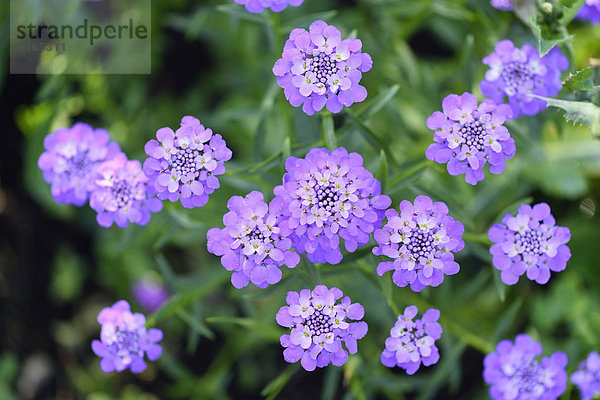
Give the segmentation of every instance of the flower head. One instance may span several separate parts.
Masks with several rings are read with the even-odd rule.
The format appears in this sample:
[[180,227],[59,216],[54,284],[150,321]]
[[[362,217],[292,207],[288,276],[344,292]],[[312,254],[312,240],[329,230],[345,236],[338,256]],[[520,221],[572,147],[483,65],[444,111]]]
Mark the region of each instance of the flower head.
[[505,11],[512,11],[513,7],[512,0],[491,0],[490,4],[491,2],[492,7]]
[[412,305],[405,308],[404,313],[399,315],[394,327],[390,331],[390,337],[386,338],[385,347],[381,355],[381,362],[386,366],[391,368],[397,366],[406,370],[407,374],[412,375],[419,369],[421,363],[425,366],[429,366],[438,362],[439,358],[439,353],[434,341],[441,339],[442,328],[438,321],[440,314],[439,310],[431,308],[426,311],[421,319],[412,320],[417,316],[418,310],[416,306]]
[[600,0],[586,0],[582,7],[581,7],[575,17],[582,20],[587,20],[593,24],[600,24]]
[[59,203],[68,203],[80,206],[86,203],[96,186],[95,182],[97,169],[102,162],[113,158],[121,152],[119,146],[114,142],[109,141],[110,137],[106,130],[93,128],[89,125],[84,123],[76,123],[70,128],[60,128],[55,132],[45,137],[44,142],[45,152],[41,154],[37,164],[43,173],[44,179],[51,184],[51,192],[55,201]]
[[102,327],[100,340],[92,340],[92,349],[97,356],[101,357],[100,366],[103,372],[109,373],[115,371],[120,372],[128,368],[135,373],[143,372],[146,368],[145,355],[152,361],[158,359],[162,352],[161,346],[157,344],[163,337],[163,332],[157,328],[146,329],[144,315],[137,313],[131,313],[129,304],[122,300],[117,302],[111,307],[104,308],[97,317],[98,322]]
[[268,8],[274,12],[280,12],[288,6],[298,7],[302,4],[304,0],[234,0],[236,4],[244,5],[249,13],[261,13],[264,9]]
[[550,211],[550,207],[545,203],[541,203],[532,207],[524,204],[520,206],[516,217],[509,214],[504,216],[501,224],[493,224],[488,233],[489,238],[494,244],[489,248],[493,258],[493,264],[501,273],[501,280],[508,285],[516,284],[520,276],[526,273],[528,278],[540,284],[546,284],[550,277],[550,271],[558,272],[564,270],[567,262],[571,256],[570,250],[566,244],[570,239],[570,232],[568,228],[555,225],[555,220]]
[[145,151],[148,156],[143,165],[144,172],[150,180],[149,189],[152,193],[156,193],[161,200],[180,201],[182,205],[187,208],[201,207],[208,202],[209,195],[221,186],[217,176],[225,172],[224,162],[231,159],[232,153],[221,136],[204,127],[197,118],[186,116],[181,119],[181,127],[174,132],[169,128],[162,128],[158,130],[156,136],[158,140],[153,139],[146,143]]
[[[290,363],[295,363],[301,360],[302,367],[309,372],[317,367],[321,368],[331,364],[341,367],[348,359],[348,353],[353,354],[357,353],[357,341],[366,335],[368,328],[366,322],[360,321],[364,315],[364,307],[358,303],[351,303],[349,296],[343,297],[343,292],[334,286],[330,289],[323,285],[317,285],[314,290],[304,289],[299,292],[291,291],[287,293],[286,301],[288,305],[281,307],[276,316],[278,324],[291,330],[290,334],[281,335],[280,341],[285,350],[283,354],[286,361]],[[349,322],[353,320],[359,322]]]
[[434,136],[434,143],[429,146],[426,152],[426,158],[441,164],[447,163],[447,169],[450,175],[465,174],[465,181],[473,185],[484,179],[483,167],[489,162],[489,171],[494,174],[499,174],[506,168],[505,160],[513,157],[515,153],[515,144],[507,128],[503,126],[504,122],[512,117],[512,110],[508,105],[502,104],[498,105],[491,99],[484,99],[478,107],[476,96],[469,93],[465,93],[460,96],[453,94],[447,96],[442,103],[443,112],[435,111],[426,121],[427,127],[435,131]]
[[492,385],[490,389],[490,395],[495,400],[555,400],[566,390],[567,376],[565,369],[567,362],[567,357],[565,353],[557,352],[549,357],[543,357],[540,362],[535,359],[542,353],[541,344],[533,341],[528,335],[523,334],[516,336],[514,344],[508,340],[501,341],[496,347],[496,351],[487,355],[484,360],[484,380]]
[[381,185],[363,165],[362,157],[356,153],[349,153],[342,147],[331,152],[323,148],[314,148],[302,159],[290,156],[285,163],[287,173],[283,176],[283,184],[274,188],[275,204],[281,211],[286,222],[281,224],[282,234],[289,235],[297,252],[301,254],[306,252],[311,262],[337,264],[343,259],[339,244],[340,238],[344,239],[345,249],[353,253],[358,247],[366,245],[370,239],[370,233],[381,226],[385,210],[391,203],[390,197],[381,194]]
[[290,268],[294,268],[300,261],[298,254],[290,250],[292,242],[288,237],[282,234],[280,226],[281,220],[279,210],[271,204],[266,204],[262,193],[254,191],[244,197],[234,196],[229,199],[227,206],[230,211],[223,216],[224,229],[212,228],[207,233],[208,241],[207,246],[210,253],[220,256],[222,265],[229,271],[233,271],[231,281],[235,288],[246,287],[250,280],[256,287],[265,288],[270,284],[274,284],[280,281],[282,273],[279,267],[286,265]]
[[592,400],[595,396],[600,395],[600,356],[597,352],[593,352],[588,355],[586,360],[581,363],[578,370],[571,375],[571,380],[579,389],[582,400]]
[[463,224],[448,215],[448,207],[442,202],[434,202],[427,196],[421,195],[415,198],[414,204],[406,200],[401,201],[399,208],[400,213],[392,208],[386,211],[387,223],[375,232],[374,236],[378,246],[373,249],[374,254],[387,256],[393,260],[379,263],[377,270],[378,275],[382,276],[385,272],[393,270],[393,282],[400,287],[404,287],[410,284],[411,289],[417,292],[428,286],[438,286],[444,281],[444,275],[453,275],[459,271],[459,265],[454,260],[453,252],[458,252],[465,246],[462,237],[464,230]]
[[525,44],[522,49],[516,48],[510,40],[503,40],[495,45],[495,51],[483,59],[483,63],[490,67],[485,76],[485,80],[480,82],[480,89],[483,94],[491,98],[497,103],[503,103],[506,96],[513,111],[513,117],[515,118],[522,114],[533,115],[546,107],[546,101],[530,96],[530,94],[548,97],[556,95],[562,87],[561,78],[561,71],[566,70],[569,65],[567,58],[561,53],[559,47],[555,47],[542,58],[536,49],[529,44]]
[[167,301],[169,294],[166,288],[157,281],[152,279],[145,278],[137,281],[132,288],[132,294],[136,301],[142,308],[148,312],[153,312],[157,310]]
[[332,113],[339,113],[344,106],[350,107],[354,102],[362,102],[368,96],[365,88],[359,84],[363,72],[369,71],[372,66],[372,58],[366,53],[361,53],[362,42],[358,39],[350,38],[342,40],[340,31],[335,27],[319,20],[311,24],[309,30],[301,29],[294,29],[285,44],[281,60],[277,60],[273,68],[273,72],[277,77],[277,84],[283,88],[286,99],[295,107],[303,105],[303,111],[310,116],[324,107]]

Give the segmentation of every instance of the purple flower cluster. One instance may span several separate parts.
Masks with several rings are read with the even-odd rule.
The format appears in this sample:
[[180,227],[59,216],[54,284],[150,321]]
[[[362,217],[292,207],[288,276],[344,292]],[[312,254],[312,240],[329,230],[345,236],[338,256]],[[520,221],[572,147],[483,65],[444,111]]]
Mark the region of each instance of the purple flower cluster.
[[280,281],[282,273],[279,267],[286,265],[290,268],[294,268],[300,261],[299,255],[291,250],[292,241],[282,233],[280,226],[281,220],[279,210],[273,206],[273,202],[269,205],[265,204],[262,192],[253,191],[244,198],[240,196],[234,196],[229,199],[227,206],[230,211],[223,216],[224,229],[212,228],[207,233],[207,247],[209,252],[221,257],[221,263],[229,271],[233,271],[231,281],[234,287],[239,288],[247,286],[249,281],[259,288],[265,288]]
[[587,20],[593,24],[597,24],[600,23],[600,0],[586,0],[584,4],[577,13],[576,18],[584,20]]
[[169,296],[169,293],[165,287],[153,279],[144,278],[137,281],[131,290],[133,296],[141,307],[148,312],[153,312],[159,309],[167,300]]
[[61,128],[44,138],[44,144],[45,152],[39,157],[38,164],[43,173],[44,179],[51,184],[51,192],[55,202],[73,204],[77,206],[82,206],[87,202],[93,190],[97,188],[96,181],[96,173],[100,164],[115,157],[121,153],[119,146],[115,142],[111,142],[108,132],[102,129],[95,129],[86,123],[76,123],[70,128]]
[[412,320],[417,316],[418,310],[416,306],[412,305],[405,308],[404,313],[398,316],[397,322],[390,331],[390,337],[386,338],[385,347],[381,355],[381,361],[383,365],[391,368],[397,366],[406,370],[407,374],[412,375],[419,369],[421,363],[425,366],[429,366],[438,362],[439,358],[439,353],[434,341],[441,339],[442,328],[438,321],[440,314],[439,310],[435,309],[428,309],[423,315],[421,319]]
[[303,105],[303,111],[310,116],[319,111],[324,107],[332,113],[339,113],[344,106],[348,107],[357,102],[362,102],[368,96],[365,88],[359,84],[363,73],[370,70],[373,63],[371,57],[366,53],[361,53],[362,42],[358,39],[350,38],[342,40],[340,31],[335,27],[319,20],[312,23],[308,31],[299,28],[293,30],[285,44],[281,60],[277,60],[273,68],[273,72],[277,77],[277,83],[284,91],[285,96],[292,106],[296,107]]
[[[288,305],[281,307],[276,316],[278,324],[291,330],[290,334],[281,335],[280,341],[285,350],[283,351],[284,359],[291,364],[300,361],[303,368],[308,371],[312,371],[317,367],[321,368],[331,364],[341,367],[348,359],[348,353],[353,354],[357,353],[357,340],[362,338],[366,335],[368,328],[366,322],[360,321],[364,315],[364,307],[358,303],[351,303],[349,296],[343,297],[343,292],[334,286],[330,289],[323,285],[317,285],[312,292],[308,289],[304,289],[299,292],[291,291],[287,293],[286,301]],[[345,319],[353,320],[359,322],[349,322]]]
[[571,380],[579,389],[582,400],[591,400],[595,398],[594,396],[600,395],[600,356],[597,352],[593,352],[588,355],[586,360],[581,363],[578,370],[571,375]]
[[180,128],[175,131],[167,127],[159,129],[156,134],[157,140],[153,139],[146,143],[145,151],[148,156],[143,165],[144,172],[150,180],[148,186],[152,193],[156,193],[161,200],[180,201],[182,205],[187,208],[201,207],[207,203],[209,197],[220,185],[217,175],[222,175],[225,171],[224,162],[231,158],[232,153],[221,136],[204,127],[197,118],[186,116],[181,119]]
[[513,114],[511,108],[504,104],[497,105],[492,99],[484,99],[478,107],[477,97],[469,93],[464,93],[460,96],[451,93],[442,102],[443,113],[436,110],[426,121],[427,127],[435,131],[434,136],[434,143],[429,146],[426,152],[426,158],[441,164],[447,163],[447,170],[450,175],[465,174],[465,181],[473,185],[484,179],[483,167],[489,162],[489,171],[494,174],[500,174],[506,167],[505,159],[511,159],[515,153],[515,144],[507,128],[503,126],[504,122],[511,119]]
[[512,0],[491,0],[491,6],[497,9],[504,11],[512,11],[513,7]]
[[494,400],[555,400],[566,390],[567,376],[565,369],[567,362],[567,357],[565,353],[557,352],[549,357],[543,357],[539,363],[535,358],[543,353],[541,344],[533,341],[528,335],[522,334],[516,337],[514,344],[509,340],[503,340],[497,346],[496,351],[486,356],[484,360],[484,380],[491,385],[490,394]]
[[386,210],[387,222],[382,229],[376,230],[374,236],[378,246],[373,249],[374,255],[383,255],[393,259],[393,261],[383,261],[377,267],[377,272],[380,277],[387,271],[395,270],[392,277],[394,283],[401,288],[410,284],[412,290],[418,292],[427,286],[438,286],[444,281],[444,275],[452,275],[457,273],[460,267],[454,260],[453,252],[458,252],[465,246],[462,237],[464,230],[463,224],[448,215],[448,207],[442,202],[433,202],[429,197],[422,195],[415,198],[414,205],[409,201],[404,199],[400,204],[399,209],[400,213],[393,209]]
[[480,85],[481,92],[492,99],[497,103],[503,103],[505,98],[508,97],[508,103],[511,107],[515,118],[522,114],[533,115],[546,107],[546,102],[529,95],[532,94],[548,97],[556,95],[562,87],[561,78],[561,71],[566,70],[569,65],[567,58],[561,53],[559,47],[555,47],[542,58],[536,49],[529,44],[525,44],[522,49],[516,48],[511,40],[503,40],[496,44],[495,51],[483,59],[483,63],[490,67]]
[[280,12],[288,6],[298,7],[302,4],[304,0],[233,0],[238,4],[245,6],[248,12],[257,14],[262,12],[263,10],[267,8],[274,12]]
[[134,373],[139,373],[145,370],[147,366],[144,360],[144,354],[152,361],[158,359],[162,352],[161,346],[157,344],[162,338],[164,333],[160,330],[152,328],[147,330],[145,326],[145,317],[139,313],[131,313],[129,304],[122,300],[117,302],[111,307],[104,308],[99,314],[97,320],[102,327],[101,332],[101,340],[93,340],[92,349],[97,356],[101,357],[100,366],[103,372],[109,373],[115,371],[120,372],[128,368]]
[[340,238],[344,239],[346,251],[353,252],[359,247],[366,245],[370,239],[370,233],[381,227],[384,216],[384,211],[391,203],[391,199],[385,195],[381,195],[381,184],[363,165],[362,157],[356,153],[349,153],[343,148],[336,149],[332,152],[323,148],[314,148],[302,160],[291,156],[285,162],[286,172],[283,178],[283,184],[274,188],[276,206],[280,209],[284,220],[281,225],[281,235],[289,236],[296,251],[301,254],[306,253],[311,262],[335,264],[339,263],[343,258],[339,245]]
[[550,277],[550,271],[558,272],[564,270],[567,262],[571,256],[570,250],[566,244],[570,239],[570,230],[565,227],[556,226],[554,217],[550,214],[550,207],[545,203],[541,203],[532,207],[524,204],[520,206],[516,217],[509,214],[504,216],[501,224],[493,224],[488,233],[489,238],[494,244],[489,248],[493,258],[493,264],[501,273],[501,280],[508,285],[516,284],[520,276],[526,273],[528,278],[540,284],[546,284]]

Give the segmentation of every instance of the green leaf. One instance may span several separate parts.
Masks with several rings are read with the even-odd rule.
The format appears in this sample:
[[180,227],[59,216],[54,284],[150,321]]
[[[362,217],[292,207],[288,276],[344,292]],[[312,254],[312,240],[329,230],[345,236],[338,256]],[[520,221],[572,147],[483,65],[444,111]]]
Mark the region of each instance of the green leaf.
[[205,322],[209,324],[218,324],[216,323],[232,324],[244,327],[270,341],[278,342],[283,331],[270,324],[268,324],[249,318],[222,316],[206,317]]
[[560,21],[563,26],[568,25],[573,19],[581,7],[582,7],[586,0],[560,0],[560,3],[563,7],[563,16]]
[[529,22],[532,32],[538,41],[538,50],[541,57],[545,56],[552,48],[558,45],[572,40],[575,37],[572,35],[568,35],[565,28],[562,30],[560,34],[556,34],[549,37],[545,36],[542,31],[542,25],[541,27],[533,17]]
[[380,151],[380,157],[378,169],[375,176],[381,183],[382,187],[382,192],[384,192],[387,185],[387,180],[389,175],[389,171],[387,159],[385,151],[382,148]]
[[594,86],[593,75],[593,68],[589,67],[582,70],[578,71],[574,74],[570,74],[563,83],[564,87],[574,91],[588,91],[598,86]]
[[501,279],[501,272],[494,269],[493,274],[494,282],[500,301],[504,303],[506,299],[506,284],[503,283]]
[[196,318],[188,312],[184,310],[179,310],[176,314],[179,318],[183,320],[187,324],[188,324],[191,329],[198,334],[206,337],[212,340],[215,338],[215,334],[203,321]]
[[299,363],[295,363],[290,365],[278,376],[271,381],[265,386],[261,392],[261,395],[267,397],[267,400],[271,400],[275,398],[281,391],[296,372],[299,368]]
[[322,131],[323,139],[325,142],[328,149],[332,151],[338,147],[337,140],[335,136],[333,117],[331,113],[325,111],[322,115]]
[[560,108],[566,111],[565,117],[567,121],[571,122],[574,124],[584,124],[588,126],[594,136],[600,138],[600,107],[597,106],[590,102],[578,101],[574,101],[558,99],[542,97],[543,96],[531,95],[547,102],[551,106]]
[[521,308],[523,302],[522,298],[518,298],[514,302],[506,311],[499,320],[496,325],[494,332],[493,338],[494,342],[499,341],[509,329],[513,323],[518,313]]

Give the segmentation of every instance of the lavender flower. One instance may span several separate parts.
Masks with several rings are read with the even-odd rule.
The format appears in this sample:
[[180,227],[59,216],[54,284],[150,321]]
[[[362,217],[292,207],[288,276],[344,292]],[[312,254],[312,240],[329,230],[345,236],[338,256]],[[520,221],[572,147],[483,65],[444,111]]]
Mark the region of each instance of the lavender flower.
[[281,235],[289,236],[296,251],[301,254],[306,253],[311,262],[337,264],[343,259],[339,244],[340,238],[344,239],[345,249],[353,253],[358,247],[366,245],[370,239],[370,233],[381,226],[385,210],[391,203],[390,197],[381,194],[381,184],[363,165],[362,157],[356,153],[349,153],[342,147],[331,152],[323,148],[315,148],[310,151],[303,160],[290,156],[285,163],[287,173],[283,176],[283,184],[274,188],[275,206],[281,210],[285,223],[281,223]]
[[109,141],[110,137],[106,130],[93,128],[89,125],[84,123],[76,123],[70,128],[60,128],[55,132],[45,137],[44,142],[45,152],[41,154],[37,164],[43,173],[44,179],[51,184],[51,192],[55,201],[59,203],[68,203],[81,206],[87,202],[91,193],[96,187],[95,180],[97,168],[103,161],[111,159],[121,152],[117,143]]
[[249,13],[261,13],[265,8],[269,8],[272,12],[280,12],[288,6],[298,7],[302,4],[304,0],[234,0],[236,4],[244,5]]
[[385,347],[381,355],[381,361],[383,365],[392,368],[396,366],[406,370],[407,374],[412,375],[419,369],[421,363],[425,366],[429,366],[438,362],[439,358],[439,353],[434,341],[441,339],[442,328],[438,321],[440,314],[439,310],[435,309],[428,309],[423,315],[422,319],[417,319],[413,321],[419,311],[416,306],[412,305],[405,308],[404,313],[399,315],[394,327],[390,331],[390,337],[386,338]]
[[207,246],[210,253],[220,256],[222,265],[229,271],[233,271],[231,281],[234,287],[239,288],[247,286],[250,280],[258,288],[265,288],[270,284],[275,284],[281,280],[282,273],[279,267],[286,265],[290,268],[294,268],[300,261],[298,254],[290,250],[292,246],[292,241],[282,233],[280,226],[280,211],[272,204],[266,205],[262,192],[253,191],[244,198],[235,195],[228,200],[227,207],[231,211],[223,216],[224,229],[212,228],[207,232],[208,241]]
[[162,208],[162,202],[154,197],[149,197],[146,188],[148,179],[142,171],[140,162],[136,160],[128,161],[126,155],[122,153],[114,158],[101,164],[97,170],[96,188],[93,192],[90,199],[90,207],[97,212],[97,223],[104,227],[109,227],[114,223],[121,228],[125,228],[129,222],[145,226],[150,220],[150,212],[159,212]]
[[522,334],[516,337],[514,344],[508,340],[501,341],[496,347],[496,351],[486,356],[484,360],[484,380],[492,385],[490,389],[490,395],[495,400],[555,400],[566,390],[567,376],[565,369],[567,362],[566,354],[558,351],[549,357],[543,357],[539,363],[535,358],[543,353],[541,343],[534,342],[528,335]]
[[513,7],[512,0],[491,0],[491,6],[497,9],[504,11],[512,11]]
[[160,330],[152,328],[147,330],[145,326],[145,316],[139,313],[131,313],[129,304],[125,300],[120,300],[111,307],[104,308],[99,314],[97,320],[102,327],[101,334],[101,340],[92,340],[92,349],[97,356],[101,357],[100,366],[103,372],[108,373],[115,371],[120,372],[128,368],[134,373],[139,373],[145,370],[147,366],[144,360],[144,354],[152,361],[158,359],[162,352],[161,346],[157,344],[162,338],[164,333]]
[[[358,303],[352,303],[348,295],[342,299],[343,293],[340,289],[334,287],[330,289],[323,285],[317,285],[312,292],[308,289],[304,289],[299,292],[291,291],[287,293],[286,301],[288,305],[281,307],[276,316],[278,324],[291,330],[290,334],[281,335],[280,341],[284,349],[284,359],[289,363],[295,363],[300,360],[303,368],[308,371],[312,371],[317,367],[321,368],[331,364],[341,367],[348,359],[348,353],[353,354],[357,353],[357,340],[362,338],[366,335],[368,328],[366,322],[360,321],[364,315],[364,307]],[[350,323],[345,319],[359,321]]]
[[383,255],[393,259],[393,261],[383,261],[377,267],[377,274],[381,276],[388,271],[394,270],[392,278],[394,283],[401,288],[409,285],[413,291],[418,292],[427,286],[437,287],[444,281],[444,275],[454,275],[460,270],[459,264],[455,262],[453,252],[458,252],[465,246],[462,237],[464,230],[463,224],[448,215],[448,207],[442,202],[433,202],[428,196],[420,195],[414,200],[414,206],[410,201],[404,200],[399,205],[400,213],[393,209],[386,210],[387,222],[382,229],[375,230],[374,237],[378,245],[373,250],[374,255]]
[[575,17],[582,20],[588,20],[591,24],[596,24],[600,23],[600,0],[586,0],[583,6],[581,7]]
[[593,352],[588,355],[587,359],[580,364],[579,368],[571,377],[571,381],[579,388],[582,400],[592,400],[595,396],[600,395],[600,356],[597,352]]
[[132,288],[132,294],[138,304],[147,312],[153,312],[157,310],[167,301],[169,294],[166,288],[155,280],[145,278],[137,281]]
[[282,56],[274,65],[273,72],[277,77],[277,83],[283,90],[286,98],[294,108],[303,104],[303,111],[310,116],[319,111],[324,107],[332,113],[339,113],[344,106],[348,107],[357,102],[362,102],[368,96],[365,88],[359,84],[363,72],[369,71],[373,63],[370,55],[361,52],[362,43],[359,39],[351,38],[342,40],[340,31],[332,25],[327,25],[324,21],[318,20],[311,24],[308,32],[303,29],[294,29],[285,44]]
[[497,103],[503,103],[505,98],[508,97],[508,103],[511,107],[515,118],[522,114],[533,115],[546,107],[546,102],[530,96],[532,94],[548,97],[556,95],[562,87],[561,80],[561,71],[566,70],[569,65],[567,58],[561,53],[559,48],[555,47],[542,58],[536,49],[527,43],[520,49],[516,48],[510,40],[503,40],[495,45],[495,52],[484,58],[483,63],[491,67],[485,74],[485,79],[479,83],[482,94],[491,98]]
[[478,107],[476,96],[469,93],[464,93],[460,96],[451,93],[442,102],[443,113],[436,110],[426,121],[427,127],[435,131],[434,136],[434,143],[429,146],[426,152],[426,158],[441,164],[447,163],[447,170],[450,175],[465,174],[465,182],[474,185],[484,179],[483,167],[489,162],[489,171],[494,174],[500,174],[506,167],[505,160],[513,157],[515,153],[515,143],[508,130],[503,124],[507,120],[511,119],[513,113],[510,107],[504,104],[497,105],[493,100],[485,98]]
[[525,273],[529,279],[541,284],[547,283],[550,277],[550,271],[558,272],[564,270],[571,255],[569,248],[565,245],[570,239],[570,230],[565,227],[556,226],[554,217],[550,213],[550,207],[545,203],[541,203],[532,207],[524,204],[519,207],[518,214],[514,217],[509,214],[505,215],[501,224],[493,224],[488,233],[489,238],[494,244],[489,248],[493,258],[493,264],[501,273],[501,280],[508,285],[516,284],[520,276]]
[[186,116],[181,119],[181,127],[174,132],[169,128],[162,128],[158,130],[156,136],[158,140],[153,139],[146,143],[145,150],[149,157],[145,161],[143,165],[144,173],[150,178],[149,187],[152,194],[156,193],[159,199],[174,202],[179,200],[184,207],[188,208],[201,207],[208,202],[209,197],[220,185],[217,175],[222,175],[225,171],[224,162],[231,159],[232,153],[221,136],[204,127],[197,118]]

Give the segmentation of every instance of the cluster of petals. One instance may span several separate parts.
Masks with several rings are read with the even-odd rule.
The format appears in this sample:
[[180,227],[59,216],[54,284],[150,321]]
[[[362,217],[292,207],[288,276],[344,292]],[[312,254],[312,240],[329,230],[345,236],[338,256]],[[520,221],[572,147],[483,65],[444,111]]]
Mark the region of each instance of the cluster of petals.
[[580,394],[582,400],[591,400],[598,397],[594,397],[600,395],[600,356],[597,352],[593,352],[588,355],[586,360],[581,363],[578,370],[571,375],[571,381],[578,387]]
[[143,170],[150,180],[148,186],[150,191],[157,194],[159,199],[174,202],[179,200],[184,208],[201,207],[207,203],[210,195],[221,185],[217,177],[225,172],[224,162],[231,159],[232,153],[221,136],[204,127],[197,118],[186,116],[181,119],[180,127],[175,132],[167,127],[159,129],[156,134],[157,139],[152,139],[145,144],[145,152],[149,157],[144,161]]
[[363,158],[358,153],[349,153],[343,148],[336,149],[332,152],[324,148],[314,148],[302,159],[290,156],[285,163],[286,172],[283,177],[283,184],[274,188],[275,204],[281,211],[283,221],[280,225],[282,235],[289,236],[296,251],[301,254],[306,253],[311,262],[335,264],[339,263],[343,258],[340,248],[340,238],[344,240],[345,250],[352,252],[369,242],[371,233],[382,226],[385,209],[390,206],[391,200],[387,195],[381,195],[381,184],[363,165]]
[[298,7],[302,4],[304,0],[233,0],[238,4],[245,6],[245,7],[248,12],[257,14],[262,12],[265,9],[269,9],[274,12],[281,12],[288,6]]
[[283,49],[282,58],[277,60],[273,68],[273,72],[277,77],[277,83],[284,91],[285,96],[292,106],[297,107],[301,105],[304,112],[310,116],[324,108],[333,113],[339,113],[344,106],[348,107],[354,103],[364,101],[367,95],[366,89],[359,84],[362,77],[362,73],[370,70],[373,63],[371,57],[366,53],[361,53],[362,43],[359,39],[351,38],[342,40],[340,31],[335,27],[319,20],[310,25],[309,31],[299,28],[292,31]]
[[404,287],[410,284],[411,289],[417,292],[428,286],[437,287],[444,281],[444,275],[452,275],[457,273],[461,267],[454,260],[454,252],[460,251],[465,246],[461,235],[465,232],[463,224],[448,215],[448,207],[442,202],[434,202],[427,196],[421,195],[415,198],[414,204],[407,200],[400,202],[399,212],[393,209],[386,210],[387,223],[382,228],[375,231],[374,236],[378,246],[373,249],[374,255],[382,255],[390,258],[394,261],[384,261],[378,264],[377,272],[380,277],[386,272],[393,270],[393,282],[400,287]]
[[166,287],[154,279],[144,278],[137,281],[132,287],[131,292],[137,303],[147,312],[153,312],[159,309],[167,300],[169,296],[169,293]]
[[497,346],[495,352],[488,354],[484,359],[484,370],[483,374],[485,382],[491,384],[490,393],[493,400],[555,400],[565,391],[567,382],[567,374],[565,370],[567,363],[567,355],[562,352],[557,352],[548,357],[543,357],[540,362],[535,359],[543,353],[541,344],[532,340],[528,335],[520,334],[515,339],[514,343],[509,340],[503,340]]
[[491,6],[497,9],[505,11],[512,11],[513,7],[512,0],[491,0],[490,2]]
[[360,321],[364,315],[364,307],[358,303],[351,303],[349,296],[343,297],[343,292],[334,286],[330,289],[323,285],[318,285],[312,290],[304,289],[299,292],[291,291],[287,293],[286,301],[288,305],[281,307],[276,315],[276,319],[279,325],[291,329],[290,334],[281,335],[280,342],[284,349],[283,354],[286,361],[292,364],[300,361],[303,368],[308,371],[312,371],[317,367],[321,368],[330,364],[341,366],[348,360],[349,354],[357,353],[357,341],[366,335],[368,328],[366,322]]
[[575,17],[582,20],[586,20],[593,24],[600,24],[600,0],[586,0],[582,7],[581,7]]
[[140,373],[146,369],[145,355],[151,361],[158,359],[162,352],[161,346],[156,343],[163,339],[163,331],[153,328],[149,329],[145,328],[145,316],[139,313],[132,313],[129,305],[125,300],[120,300],[111,307],[104,308],[99,314],[97,320],[102,327],[100,336],[101,340],[92,340],[92,349],[96,355],[100,357],[100,366],[103,372],[109,373],[115,371],[120,372],[128,368],[134,373]]
[[232,271],[231,281],[234,287],[239,288],[247,286],[249,282],[260,288],[264,288],[281,280],[282,273],[279,267],[286,265],[290,268],[294,268],[300,261],[299,255],[291,250],[292,241],[281,233],[279,211],[274,205],[265,203],[262,192],[253,191],[245,197],[234,196],[229,199],[227,206],[230,211],[223,216],[224,229],[212,228],[207,233],[207,247],[209,252],[221,257],[221,263],[228,271]]
[[484,179],[483,167],[489,162],[489,171],[494,174],[500,174],[506,167],[505,160],[513,157],[515,153],[515,143],[508,130],[503,124],[512,117],[512,110],[508,105],[502,104],[497,105],[493,100],[485,98],[479,106],[476,97],[469,92],[461,95],[451,94],[444,98],[442,105],[443,112],[435,111],[426,121],[427,127],[435,131],[434,136],[434,143],[429,146],[426,152],[426,158],[441,164],[447,163],[447,170],[450,175],[456,175],[465,174],[465,182],[474,185]]
[[570,232],[568,228],[555,225],[555,220],[550,211],[550,207],[545,203],[540,203],[532,207],[525,204],[521,205],[516,216],[508,214],[504,216],[501,224],[493,224],[488,233],[489,238],[494,244],[489,248],[493,258],[493,264],[501,273],[501,280],[508,285],[515,285],[521,275],[526,274],[527,278],[541,284],[547,283],[550,277],[550,271],[558,272],[564,270],[571,256],[570,249],[566,244],[570,239]]

